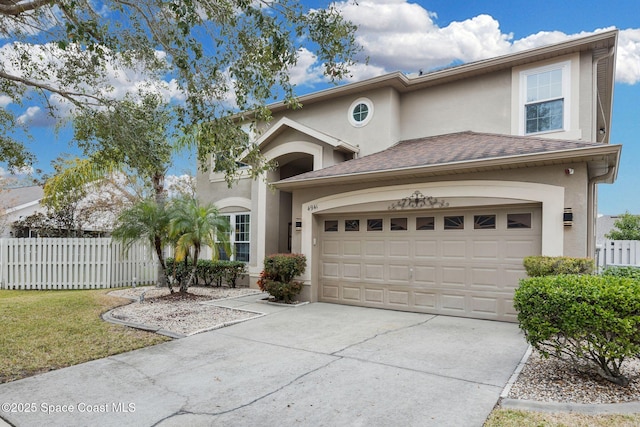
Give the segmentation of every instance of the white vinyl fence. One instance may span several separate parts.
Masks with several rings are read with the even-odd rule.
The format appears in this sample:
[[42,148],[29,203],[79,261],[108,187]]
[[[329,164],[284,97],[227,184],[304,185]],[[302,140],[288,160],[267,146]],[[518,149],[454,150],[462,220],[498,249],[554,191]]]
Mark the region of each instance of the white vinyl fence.
[[146,244],[134,244],[125,255],[120,243],[112,242],[111,238],[32,238],[12,239],[0,239],[0,289],[87,289],[108,288],[153,283],[157,280],[157,260],[154,253]]
[[596,249],[596,258],[598,267],[600,268],[608,266],[640,266],[640,241],[620,240],[605,240],[602,246],[601,246]]

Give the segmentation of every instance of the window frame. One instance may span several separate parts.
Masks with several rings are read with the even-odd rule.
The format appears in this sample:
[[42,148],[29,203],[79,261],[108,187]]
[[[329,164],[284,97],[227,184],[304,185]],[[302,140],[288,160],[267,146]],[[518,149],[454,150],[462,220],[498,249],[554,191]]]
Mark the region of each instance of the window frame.
[[[358,128],[365,126],[370,122],[374,114],[374,109],[373,102],[368,98],[363,97],[355,100],[350,106],[347,113],[348,115],[348,120],[351,125]],[[356,109],[361,105],[367,106],[367,113],[364,119],[360,120],[356,120],[354,116]]]
[[[220,216],[229,218],[230,229],[229,238],[229,243],[232,250],[231,256],[225,255],[224,257],[220,255],[220,260],[225,260],[236,261],[237,255],[236,245],[240,244],[244,244],[248,245],[247,260],[239,260],[248,264],[251,260],[251,212],[233,212],[231,213],[221,213]],[[242,233],[248,237],[248,240],[237,240],[237,233],[238,235],[237,227],[239,223],[238,218],[243,216],[247,216],[248,220],[246,223],[248,230]]]
[[[558,132],[564,132],[570,130],[570,125],[571,107],[570,103],[571,97],[571,60],[560,62],[520,71],[519,76],[519,129],[521,135],[537,135]],[[562,126],[559,128],[543,130],[539,130],[535,132],[527,132],[527,106],[532,105],[540,105],[546,103],[552,102],[561,100],[563,104],[562,110]],[[552,72],[553,71],[561,71],[562,75],[561,80],[561,95],[558,96],[528,101],[527,96],[528,91],[527,82],[528,77],[540,74]]]

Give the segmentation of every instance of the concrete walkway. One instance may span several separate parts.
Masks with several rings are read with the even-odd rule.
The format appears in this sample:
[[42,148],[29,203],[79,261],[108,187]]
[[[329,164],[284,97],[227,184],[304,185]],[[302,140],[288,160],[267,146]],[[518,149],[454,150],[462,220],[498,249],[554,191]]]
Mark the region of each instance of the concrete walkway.
[[0,385],[1,402],[18,404],[21,412],[0,412],[2,418],[15,426],[211,426],[430,426],[481,426],[497,402],[503,388],[528,347],[516,324],[315,303],[294,308],[255,304],[255,296],[224,302],[230,305],[269,313],[261,318],[139,350]]

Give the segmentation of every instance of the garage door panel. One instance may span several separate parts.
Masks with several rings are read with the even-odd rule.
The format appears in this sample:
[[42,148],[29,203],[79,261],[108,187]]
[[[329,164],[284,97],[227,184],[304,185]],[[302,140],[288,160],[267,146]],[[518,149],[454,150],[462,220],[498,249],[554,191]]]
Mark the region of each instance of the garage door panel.
[[436,267],[432,266],[414,266],[414,282],[418,285],[422,286],[427,285],[433,286],[436,282]]
[[384,280],[384,265],[380,264],[365,264],[364,269],[364,278],[367,280],[375,280],[380,281]]
[[477,315],[494,315],[498,312],[499,308],[499,299],[495,297],[487,296],[470,296],[471,308],[471,312]]
[[339,276],[339,264],[337,263],[327,262],[323,262],[321,265],[322,275],[327,278],[338,278]]
[[[428,213],[421,212],[403,214],[402,228],[391,229],[391,218],[397,218],[398,214],[375,213],[375,218],[382,218],[383,227],[362,227],[361,219],[359,231],[345,231],[344,226],[334,230],[320,231],[319,277],[320,281],[319,297],[322,301],[420,312],[512,321],[517,321],[513,305],[513,292],[521,278],[526,277],[522,261],[525,256],[541,254],[540,208],[511,206],[499,208],[484,207],[480,209],[443,210],[429,209]],[[531,212],[531,227],[509,229],[507,219],[511,212],[518,214]],[[444,216],[465,216],[464,229],[444,230]],[[475,229],[474,215],[496,216],[495,228]],[[419,217],[434,217],[429,223],[416,230]],[[345,217],[332,214],[329,219],[344,225]]]
[[441,244],[442,248],[442,258],[447,259],[462,259],[466,258],[466,249],[467,245],[466,240],[443,240]]
[[395,265],[391,264],[388,266],[389,276],[389,281],[400,281],[406,283],[409,279],[410,274],[409,270],[409,266],[405,265]]
[[384,290],[382,289],[365,289],[364,296],[365,294],[365,302],[368,303],[379,304],[383,304],[384,302]]
[[505,247],[505,260],[516,260],[521,262],[523,258],[530,255],[535,252],[535,250],[538,244],[534,239],[522,239],[520,240],[511,240],[506,242]]
[[444,266],[441,268],[442,273],[442,277],[441,281],[443,286],[448,287],[464,287],[466,282],[466,267]]
[[343,242],[343,254],[346,256],[360,256],[362,255],[361,248],[361,242],[358,240],[346,240],[344,241]]
[[500,245],[499,241],[495,240],[487,240],[483,241],[471,241],[472,249],[472,259],[491,260],[498,260],[500,255]]
[[365,251],[365,255],[369,257],[384,257],[385,253],[385,241],[381,240],[377,240],[373,241],[364,241]]
[[471,282],[470,284],[471,288],[477,288],[481,287],[485,289],[498,289],[500,280],[499,276],[500,274],[500,270],[498,266],[486,266],[482,267],[471,267]]
[[432,310],[436,308],[437,296],[435,292],[428,292],[414,291],[414,307],[417,309],[425,309]]
[[437,241],[433,240],[417,240],[414,242],[415,258],[428,258],[435,259],[437,256],[438,246]]
[[389,290],[388,293],[388,303],[392,305],[399,306],[408,307],[409,303],[409,292],[405,291]]
[[346,262],[344,263],[343,264],[343,277],[345,278],[358,279],[362,276],[362,272],[361,263],[350,263]]
[[399,240],[393,240],[389,242],[389,258],[400,257],[408,257],[410,254],[410,241],[406,240],[401,241]]
[[323,256],[335,256],[339,255],[340,243],[339,241],[323,241],[323,243],[321,246],[322,249],[321,254]]
[[340,289],[339,285],[326,283],[322,286],[321,290],[321,294],[323,299],[328,300],[335,300],[335,301],[339,300],[339,293]]
[[444,310],[455,313],[465,313],[465,296],[457,294],[443,294],[441,298],[441,308]]
[[362,301],[361,300],[361,291],[360,287],[349,286],[343,285],[342,290],[342,298],[347,301],[358,302]]

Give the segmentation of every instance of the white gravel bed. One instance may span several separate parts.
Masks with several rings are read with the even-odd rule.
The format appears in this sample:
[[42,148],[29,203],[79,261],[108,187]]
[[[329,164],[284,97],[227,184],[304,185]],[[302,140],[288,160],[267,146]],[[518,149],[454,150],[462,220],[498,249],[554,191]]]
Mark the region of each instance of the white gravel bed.
[[543,402],[578,403],[591,404],[614,403],[640,401],[640,361],[636,359],[630,359],[624,362],[621,370],[630,380],[630,384],[626,387],[616,385],[598,376],[581,373],[575,370],[571,364],[553,357],[545,359],[534,349],[509,393],[507,398],[532,400]]
[[[255,317],[260,314],[249,311],[219,307],[206,303],[215,300],[261,293],[257,290],[245,288],[220,288],[190,287],[188,293],[192,295],[189,299],[169,299],[157,298],[171,294],[167,288],[143,287],[138,287],[114,291],[109,294],[134,299],[134,303],[113,309],[109,314],[115,319],[159,328],[183,335],[190,335],[215,328],[230,323]],[[140,296],[144,293],[143,301],[139,302]]]

